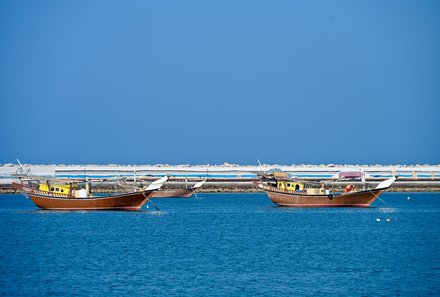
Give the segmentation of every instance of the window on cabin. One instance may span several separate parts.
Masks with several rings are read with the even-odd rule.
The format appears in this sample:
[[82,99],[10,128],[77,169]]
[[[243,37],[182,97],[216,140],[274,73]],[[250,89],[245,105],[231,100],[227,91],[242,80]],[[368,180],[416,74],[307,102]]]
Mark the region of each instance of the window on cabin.
[[55,191],[59,191],[59,188],[55,188]]
[[50,190],[50,191],[54,191],[54,190],[53,186]]
[[61,189],[61,192],[64,192],[64,189]]

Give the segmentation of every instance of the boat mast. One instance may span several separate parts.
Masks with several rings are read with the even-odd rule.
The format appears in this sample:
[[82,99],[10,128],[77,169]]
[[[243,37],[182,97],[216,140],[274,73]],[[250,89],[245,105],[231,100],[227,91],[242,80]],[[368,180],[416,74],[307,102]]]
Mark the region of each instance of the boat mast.
[[136,171],[134,168],[134,181],[133,188],[133,192],[136,192]]
[[85,185],[87,196],[89,195],[90,191],[90,186],[88,180],[88,178],[86,174],[86,169],[84,166],[84,171]]

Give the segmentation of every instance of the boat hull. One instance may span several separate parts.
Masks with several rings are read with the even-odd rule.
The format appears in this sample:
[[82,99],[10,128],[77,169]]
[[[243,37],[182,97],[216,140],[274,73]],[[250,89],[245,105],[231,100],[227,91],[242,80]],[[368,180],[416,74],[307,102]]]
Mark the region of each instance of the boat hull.
[[310,195],[295,193],[278,191],[274,189],[264,189],[272,202],[280,206],[293,207],[368,207],[376,200],[383,191],[383,189],[377,189],[348,193],[343,193],[323,195]]
[[161,190],[157,191],[153,194],[152,198],[189,198],[193,193],[193,189],[178,189],[174,190]]
[[71,197],[60,197],[35,193],[27,193],[27,196],[40,208],[50,210],[134,210],[139,210],[149,199],[154,192],[136,192],[124,194],[102,197],[75,198]]

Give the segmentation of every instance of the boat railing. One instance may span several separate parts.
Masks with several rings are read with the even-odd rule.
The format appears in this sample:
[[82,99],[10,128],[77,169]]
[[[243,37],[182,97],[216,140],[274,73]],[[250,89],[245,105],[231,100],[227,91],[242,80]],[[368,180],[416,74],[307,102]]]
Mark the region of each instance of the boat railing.
[[306,193],[306,191],[304,190],[294,190],[284,189],[276,187],[275,187],[268,185],[263,185],[263,188],[265,188],[272,191],[276,191],[281,192],[293,194]]
[[51,192],[43,191],[36,189],[32,191],[34,192],[33,193],[40,195],[50,196],[57,197],[71,197],[67,194],[55,193]]

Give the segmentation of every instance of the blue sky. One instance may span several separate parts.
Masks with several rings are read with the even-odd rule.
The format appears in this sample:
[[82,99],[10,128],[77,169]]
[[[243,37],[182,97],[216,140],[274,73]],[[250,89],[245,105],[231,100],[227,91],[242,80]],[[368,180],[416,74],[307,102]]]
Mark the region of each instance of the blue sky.
[[256,164],[258,159],[265,163],[296,164],[344,163],[355,164],[440,164],[440,1],[108,1],[5,1],[0,2],[0,130],[2,137],[0,148],[0,163],[14,162],[17,157],[26,163],[215,164],[229,163]]

